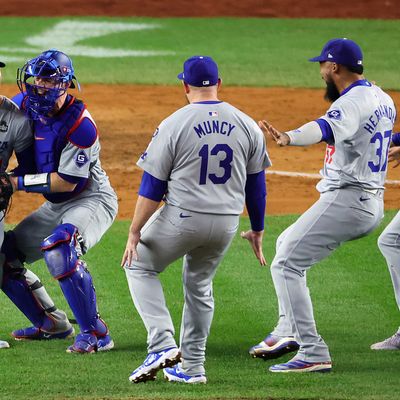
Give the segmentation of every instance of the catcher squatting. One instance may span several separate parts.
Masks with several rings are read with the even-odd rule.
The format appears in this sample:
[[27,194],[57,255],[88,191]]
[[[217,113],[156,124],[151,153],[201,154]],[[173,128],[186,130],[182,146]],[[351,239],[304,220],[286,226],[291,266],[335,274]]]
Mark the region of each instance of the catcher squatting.
[[[388,160],[398,159],[399,136],[392,134],[396,113],[392,98],[363,77],[362,52],[356,43],[347,39],[333,39],[324,46],[320,55],[310,60],[319,62],[321,75],[327,85],[327,98],[333,103],[324,116],[292,131],[280,132],[266,121],[260,121],[259,126],[246,115],[217,97],[221,82],[215,61],[205,56],[194,56],[185,61],[182,73],[178,75],[189,103],[161,123],[137,164],[144,170],[136,208],[122,260],[133,301],[148,331],[148,355],[142,364],[132,372],[128,380],[137,383],[154,379],[161,368],[167,380],[188,383],[207,383],[204,365],[206,343],[213,315],[212,279],[237,230],[239,217],[245,203],[248,210],[252,229],[240,235],[249,241],[260,264],[266,265],[262,249],[266,192],[264,169],[271,165],[265,146],[263,130],[280,145],[309,145],[323,141],[327,143],[327,155],[319,184],[320,199],[278,238],[276,255],[271,269],[279,304],[279,319],[276,327],[264,340],[250,349],[251,356],[272,359],[293,351],[298,352],[289,362],[270,366],[270,372],[327,372],[333,369],[328,347],[316,330],[311,301],[306,284],[306,270],[327,256],[342,243],[368,234],[379,224],[383,215],[383,192]],[[31,322],[32,326],[14,331],[15,339],[48,339],[73,337],[74,330],[63,311],[58,310],[37,277],[23,265],[44,257],[50,273],[57,279],[81,330],[67,351],[73,353],[87,353],[112,349],[114,345],[106,325],[99,315],[91,276],[80,256],[97,243],[112,223],[117,213],[116,196],[99,161],[100,147],[95,123],[83,104],[68,93],[68,89],[78,86],[71,59],[63,53],[54,49],[42,53],[19,69],[18,82],[21,92],[13,100],[3,99],[0,117],[8,127],[8,152],[2,154],[2,172],[6,170],[10,155],[14,150],[19,164],[10,177],[2,173],[1,209],[6,210],[13,189],[42,193],[47,202],[4,236],[2,251],[2,289]],[[174,339],[174,328],[166,305],[158,275],[173,261],[182,256],[185,299],[179,348]],[[400,307],[400,280],[399,249],[396,243],[400,226],[398,214],[380,237],[379,246],[389,265],[397,301]],[[374,345],[373,349],[400,349],[400,332]],[[315,240],[316,236],[325,238],[327,243]],[[158,209],[161,199],[166,204]]]

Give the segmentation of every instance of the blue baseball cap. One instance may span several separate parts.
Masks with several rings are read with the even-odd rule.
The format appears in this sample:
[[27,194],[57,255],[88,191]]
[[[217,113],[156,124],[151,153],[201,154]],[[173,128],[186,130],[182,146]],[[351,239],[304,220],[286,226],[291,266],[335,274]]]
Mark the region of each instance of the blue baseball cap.
[[215,61],[211,57],[205,56],[193,56],[185,61],[183,67],[183,72],[178,75],[178,79],[182,80],[188,84],[192,86],[199,87],[205,87],[212,86],[217,84],[219,78],[218,73],[218,67]]
[[363,55],[360,47],[353,41],[349,39],[345,38],[336,38],[338,39],[333,39],[327,42],[323,48],[320,55],[316,57],[309,59],[309,61],[314,62],[324,62],[328,61],[333,62],[347,66],[355,67],[363,64]]

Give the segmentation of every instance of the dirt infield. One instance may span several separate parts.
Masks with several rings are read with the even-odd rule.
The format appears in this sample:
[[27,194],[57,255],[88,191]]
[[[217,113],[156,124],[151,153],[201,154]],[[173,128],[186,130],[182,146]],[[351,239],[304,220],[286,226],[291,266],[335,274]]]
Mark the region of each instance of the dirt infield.
[[[98,124],[102,147],[101,157],[103,166],[107,171],[118,194],[120,207],[119,219],[128,219],[132,216],[135,196],[138,188],[141,172],[135,164],[141,153],[145,148],[159,122],[175,110],[185,104],[182,88],[178,84],[176,87],[162,86],[104,85],[85,85],[79,97],[85,100],[91,113]],[[329,104],[322,100],[323,90],[286,89],[278,88],[228,88],[221,89],[220,98],[235,105],[256,119],[267,118],[280,129],[289,129],[300,125],[323,114]],[[296,177],[284,177],[268,175],[268,214],[300,213],[311,205],[318,197],[315,187],[317,180],[313,180]],[[307,148],[280,148],[271,143],[269,149],[273,164],[272,170],[317,173],[322,166],[325,150],[323,144]],[[42,202],[42,196],[16,192],[8,221],[18,221]],[[386,208],[398,208],[400,203],[400,192],[396,186],[389,186],[386,195]],[[1,92],[11,97],[16,91],[15,85],[2,85]],[[389,179],[400,180],[400,169],[389,169]],[[400,92],[391,93],[397,104],[400,104]],[[119,98],[118,103],[110,99]]]

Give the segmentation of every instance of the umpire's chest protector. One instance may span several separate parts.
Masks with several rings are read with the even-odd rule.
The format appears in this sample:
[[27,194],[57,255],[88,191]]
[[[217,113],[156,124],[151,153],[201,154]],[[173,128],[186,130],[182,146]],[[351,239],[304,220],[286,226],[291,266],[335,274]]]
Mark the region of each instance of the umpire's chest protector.
[[67,106],[56,116],[45,121],[38,120],[34,120],[35,149],[35,159],[38,173],[48,173],[57,171],[59,165],[61,154],[68,141],[68,137],[79,125],[83,113],[86,107],[84,103],[72,97]]

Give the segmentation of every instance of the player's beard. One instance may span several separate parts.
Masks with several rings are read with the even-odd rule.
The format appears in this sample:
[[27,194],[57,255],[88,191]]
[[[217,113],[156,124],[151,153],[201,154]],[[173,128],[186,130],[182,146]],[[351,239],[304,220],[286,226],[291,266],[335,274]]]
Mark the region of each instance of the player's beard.
[[340,96],[340,93],[337,88],[333,80],[327,80],[326,83],[326,88],[325,97],[324,95],[325,100],[332,102],[336,101]]

